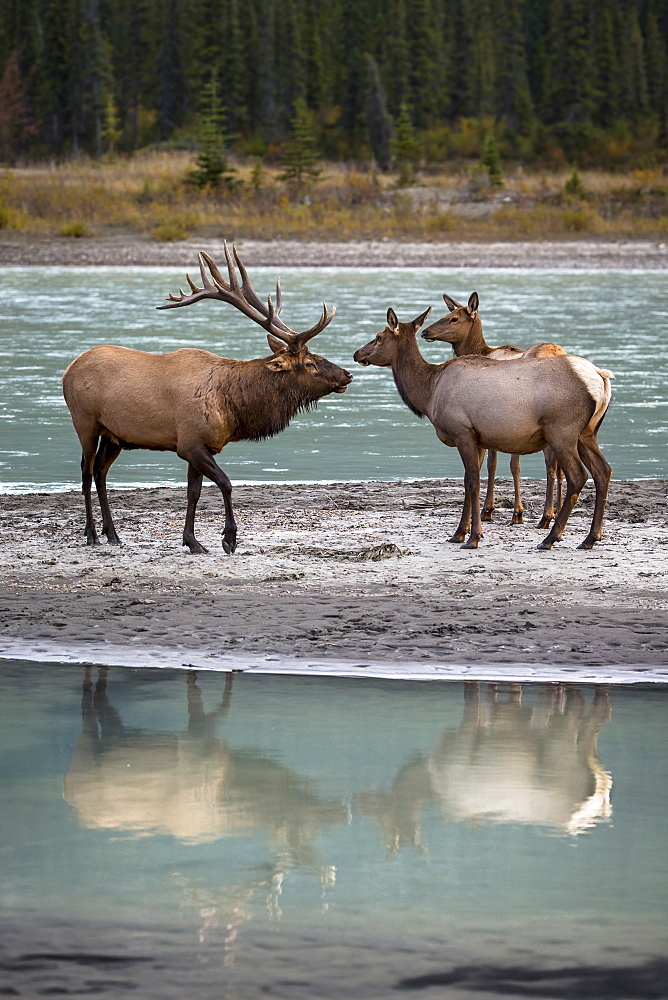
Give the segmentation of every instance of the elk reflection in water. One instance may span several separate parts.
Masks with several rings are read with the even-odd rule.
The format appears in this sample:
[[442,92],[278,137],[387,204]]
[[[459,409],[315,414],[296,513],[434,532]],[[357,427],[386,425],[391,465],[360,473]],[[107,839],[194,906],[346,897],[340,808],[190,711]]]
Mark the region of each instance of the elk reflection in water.
[[159,733],[126,727],[107,696],[107,673],[103,668],[94,687],[89,669],[84,676],[82,703],[83,728],[64,779],[64,799],[74,808],[83,827],[129,832],[140,835],[166,834],[191,843],[210,842],[258,828],[267,832],[273,850],[289,856],[294,864],[311,863],[309,843],[325,825],[347,822],[349,812],[343,802],[321,800],[306,779],[257,752],[234,751],[216,733],[216,726],[230,711],[233,675],[227,673],[221,705],[206,713],[194,671],[187,675],[188,728],[184,733]]
[[434,749],[409,763],[398,772],[390,791],[373,791],[355,796],[356,809],[376,822],[390,853],[409,843],[424,851],[420,833],[420,815],[427,800],[437,800],[445,822],[467,822],[472,825],[514,823],[543,827],[562,834],[578,835],[611,815],[610,794],[612,780],[597,758],[597,738],[611,714],[607,691],[598,687],[589,708],[578,688],[562,685],[542,685],[535,707],[522,705],[522,685],[512,684],[507,699],[500,700],[497,684],[488,684],[483,690],[477,681],[464,684],[464,712],[459,729],[444,731]]
[[335,867],[325,864],[310,842],[328,824],[348,822],[348,810],[343,802],[321,800],[308,780],[257,752],[233,751],[216,733],[217,724],[229,714],[232,697],[232,674],[227,674],[221,703],[212,711],[205,712],[195,671],[187,673],[188,729],[182,733],[160,733],[126,727],[107,695],[107,668],[101,668],[94,686],[90,668],[85,668],[82,699],[83,727],[63,783],[63,795],[84,828],[128,833],[136,836],[169,835],[189,844],[209,843],[260,829],[268,835],[271,861],[228,885],[203,887],[178,871],[171,872],[170,881],[187,906],[198,912],[198,937],[201,943],[220,927],[224,933],[225,964],[234,964],[237,929],[250,919],[249,903],[257,892],[265,896],[265,907],[271,916],[281,915],[280,898],[285,876],[295,867],[309,871],[325,889],[335,881]]

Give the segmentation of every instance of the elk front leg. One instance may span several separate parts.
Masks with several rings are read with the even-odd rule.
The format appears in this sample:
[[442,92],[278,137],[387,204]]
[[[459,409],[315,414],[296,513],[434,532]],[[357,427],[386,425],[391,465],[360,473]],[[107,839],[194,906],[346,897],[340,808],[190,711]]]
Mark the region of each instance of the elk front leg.
[[520,456],[516,454],[512,454],[510,462],[510,467],[514,485],[514,506],[512,520],[512,524],[523,524],[523,506],[521,498],[520,479]]
[[189,462],[188,467],[187,494],[187,509],[183,535],[183,545],[189,548],[191,554],[206,554],[209,550],[197,540],[194,533],[194,524],[196,508],[201,494],[203,475],[199,472]]
[[482,521],[491,521],[494,508],[494,502],[495,482],[498,454],[495,450],[488,450],[487,456],[487,470],[488,474],[486,495],[483,507],[482,516]]
[[208,450],[203,447],[198,447],[192,450],[178,451],[179,456],[185,459],[193,467],[196,472],[205,476],[217,485],[222,493],[225,512],[225,521],[222,539],[222,547],[227,554],[232,554],[236,548],[237,527],[232,506],[232,487],[231,482],[225,473],[219,467]]

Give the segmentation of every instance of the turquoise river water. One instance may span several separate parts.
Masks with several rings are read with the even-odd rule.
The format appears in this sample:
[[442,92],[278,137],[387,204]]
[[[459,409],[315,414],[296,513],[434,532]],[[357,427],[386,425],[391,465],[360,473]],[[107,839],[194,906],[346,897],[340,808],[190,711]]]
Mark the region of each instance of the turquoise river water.
[[107,672],[71,666],[5,661],[0,672],[0,855],[2,862],[0,957],[0,995],[138,998],[144,1000],[298,998],[507,997],[637,1000],[666,997],[666,688],[416,683],[112,668]]
[[[284,294],[283,318],[295,329],[304,329],[316,320],[322,299],[339,309],[333,323],[313,343],[313,349],[351,370],[356,379],[345,394],[326,397],[315,411],[298,416],[281,436],[262,443],[239,443],[228,446],[220,462],[234,481],[332,481],[439,477],[462,474],[457,451],[441,446],[428,422],[419,420],[402,404],[388,370],[355,366],[351,355],[383,327],[387,307],[392,304],[401,318],[412,318],[432,304],[434,318],[443,314],[442,291],[465,301],[472,290],[479,291],[485,332],[489,344],[555,342],[615,372],[613,401],[599,436],[616,478],[651,478],[668,476],[668,403],[665,390],[668,379],[668,274],[656,271],[604,272],[403,269],[255,268],[252,277],[258,293],[268,293],[280,272]],[[231,307],[217,302],[201,302],[183,310],[156,312],[167,293],[185,284],[183,269],[77,268],[0,268],[0,345],[4,362],[0,370],[0,490],[61,489],[79,486],[79,447],[61,394],[60,377],[67,364],[83,350],[100,343],[116,343],[158,353],[192,345],[240,359],[267,355],[264,333]],[[175,454],[124,453],[111,470],[110,485],[183,484],[186,470]],[[451,355],[446,345],[420,343],[429,361],[442,361]],[[543,474],[542,456],[523,459],[525,474]],[[499,475],[508,475],[506,461],[500,462]]]

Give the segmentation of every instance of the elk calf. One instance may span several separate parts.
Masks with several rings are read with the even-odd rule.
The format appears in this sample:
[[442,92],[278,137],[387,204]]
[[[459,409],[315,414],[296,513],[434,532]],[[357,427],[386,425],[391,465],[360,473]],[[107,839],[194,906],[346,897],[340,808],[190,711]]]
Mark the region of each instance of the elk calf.
[[[232,304],[265,330],[272,355],[248,361],[227,359],[203,350],[185,348],[166,354],[154,354],[106,344],[85,352],[72,362],[63,375],[63,391],[82,449],[82,484],[86,513],[85,535],[89,546],[98,542],[93,516],[91,489],[94,478],[102,514],[102,531],[113,545],[119,543],[107,498],[106,483],[107,472],[124,447],[176,452],[188,464],[187,509],[182,543],[195,554],[207,551],[194,535],[194,520],[204,475],[217,485],[223,496],[225,516],[222,547],[230,555],[236,548],[237,528],[232,508],[230,480],[213,458],[231,441],[258,440],[280,433],[298,411],[307,409],[327,394],[344,392],[353,378],[347,371],[308,350],[307,342],[323,330],[334,318],[324,305],[320,320],[309,330],[296,334],[279,319],[281,304],[280,283],[277,287],[276,307],[269,296],[266,306],[256,294],[234,246],[234,260],[225,244],[229,280],[225,280],[209,255],[200,252],[201,289],[187,276],[191,294],[170,295],[167,308],[184,307],[207,297]],[[235,261],[242,280],[236,275]]]

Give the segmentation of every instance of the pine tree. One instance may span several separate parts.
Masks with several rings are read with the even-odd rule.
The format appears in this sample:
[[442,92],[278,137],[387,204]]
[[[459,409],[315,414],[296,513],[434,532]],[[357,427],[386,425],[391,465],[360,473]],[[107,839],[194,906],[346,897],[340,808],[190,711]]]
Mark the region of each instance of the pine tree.
[[294,185],[299,193],[307,185],[316,183],[320,177],[321,171],[316,165],[319,159],[314,131],[312,115],[308,108],[304,98],[298,98],[295,104],[294,115],[291,121],[291,137],[286,145],[282,159],[283,170],[278,179]]
[[187,176],[188,181],[200,188],[210,187],[217,188],[222,186],[230,189],[237,185],[236,173],[229,165],[226,149],[226,142],[230,137],[225,135],[223,127],[224,111],[220,98],[217,74],[213,73],[204,91],[201,124],[198,138],[200,149],[196,162],[196,166]]
[[415,178],[415,169],[419,154],[419,149],[414,130],[413,123],[406,104],[402,103],[396,123],[395,135],[392,144],[392,150],[399,169],[398,186],[408,186]]

